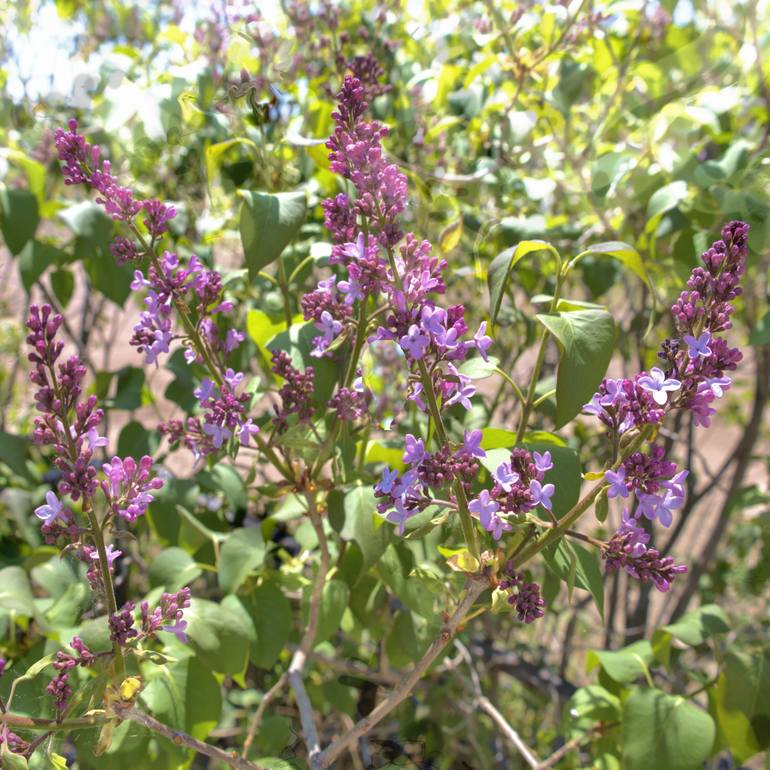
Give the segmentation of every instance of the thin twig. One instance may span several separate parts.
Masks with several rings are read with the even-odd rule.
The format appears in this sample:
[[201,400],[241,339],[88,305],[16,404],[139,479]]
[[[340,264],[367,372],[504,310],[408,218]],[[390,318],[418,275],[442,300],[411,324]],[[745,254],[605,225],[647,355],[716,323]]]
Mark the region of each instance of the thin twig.
[[319,541],[320,561],[310,601],[308,624],[299,647],[292,657],[288,671],[288,680],[296,699],[308,754],[310,768],[317,768],[321,749],[318,735],[313,716],[312,708],[302,678],[304,667],[314,645],[320,614],[320,608],[325,581],[330,567],[331,559],[320,513],[316,504],[314,491],[306,490],[305,495],[308,507],[309,518]]
[[281,691],[285,685],[288,679],[288,675],[285,671],[275,683],[263,696],[249,724],[248,730],[241,753],[241,757],[245,759],[247,757],[255,736],[258,730],[267,707],[272,701]]
[[451,617],[443,626],[439,635],[430,646],[422,658],[382,702],[365,717],[358,721],[353,729],[333,742],[321,753],[317,767],[323,770],[332,766],[341,754],[356,740],[367,733],[404,700],[457,631],[474,603],[487,585],[486,579],[480,576],[474,576],[470,579],[463,599]]
[[170,740],[176,745],[185,746],[199,753],[224,763],[238,770],[266,770],[262,767],[238,756],[237,752],[228,752],[196,739],[184,732],[173,729],[144,713],[131,708],[119,711],[120,717],[140,725]]
[[471,655],[467,648],[459,640],[455,640],[454,644],[467,663],[471,678],[472,688],[475,697],[474,704],[488,714],[518,751],[530,767],[535,769],[539,767],[540,761],[537,757],[529,748],[514,729],[492,703],[483,693],[479,676]]

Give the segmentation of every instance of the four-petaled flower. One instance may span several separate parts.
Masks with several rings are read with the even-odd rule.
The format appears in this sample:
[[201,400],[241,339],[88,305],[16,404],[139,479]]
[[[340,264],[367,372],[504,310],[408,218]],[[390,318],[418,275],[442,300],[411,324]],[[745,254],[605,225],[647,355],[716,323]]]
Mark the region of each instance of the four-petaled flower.
[[552,511],[552,502],[551,498],[555,490],[554,484],[550,483],[543,485],[537,479],[532,479],[529,484],[529,491],[535,505],[541,505],[548,511]]
[[697,339],[690,335],[684,335],[684,340],[688,347],[688,353],[691,358],[701,357],[705,358],[711,356],[712,352],[710,346],[712,339],[710,332],[704,331]]
[[58,518],[62,515],[64,508],[63,503],[59,501],[55,493],[49,490],[46,494],[46,503],[38,507],[34,510],[35,515],[43,521],[45,525],[50,525]]
[[201,382],[199,386],[193,391],[193,395],[197,398],[200,404],[204,404],[214,393],[216,387],[213,381],[206,377]]
[[188,624],[186,620],[178,620],[172,625],[167,625],[161,626],[161,630],[174,634],[180,642],[185,643],[189,642],[185,630]]
[[539,473],[544,473],[553,468],[553,464],[550,451],[546,451],[542,454],[536,451],[533,452],[533,457],[536,468]]
[[375,486],[375,491],[386,495],[390,494],[398,477],[398,471],[394,469],[384,468],[381,479]]
[[403,456],[403,462],[407,464],[412,464],[419,463],[425,456],[425,446],[422,438],[418,439],[411,434],[407,434],[405,438],[405,450]]
[[478,497],[470,501],[468,505],[468,510],[478,516],[480,522],[484,528],[492,534],[495,539],[499,539],[504,531],[508,531],[512,529],[511,525],[504,519],[496,514],[499,509],[499,504],[491,498],[488,490],[482,490]]
[[464,435],[463,449],[472,456],[481,459],[486,458],[486,453],[480,446],[483,436],[482,431],[478,429],[471,431],[466,431]]
[[205,434],[211,437],[213,446],[218,450],[224,442],[232,436],[232,432],[227,427],[209,423],[205,423],[203,426],[203,430]]
[[604,473],[604,478],[610,485],[607,492],[607,497],[611,498],[617,497],[628,498],[629,492],[626,482],[626,470],[622,465],[616,471],[609,470]]
[[520,477],[518,473],[512,470],[510,462],[502,462],[495,470],[492,474],[493,477],[503,490],[507,492],[511,490],[513,484],[517,483],[519,481]]
[[642,388],[650,392],[653,398],[658,404],[662,406],[666,404],[668,400],[668,393],[678,391],[681,387],[681,381],[671,378],[667,378],[664,372],[657,367],[653,367],[650,371],[649,375],[645,375],[639,378],[638,383]]
[[407,353],[415,360],[419,360],[424,356],[431,339],[416,324],[412,324],[407,334],[401,337],[399,341],[402,349]]
[[242,446],[248,446],[252,437],[260,432],[260,428],[249,418],[243,423],[239,427],[236,432]]

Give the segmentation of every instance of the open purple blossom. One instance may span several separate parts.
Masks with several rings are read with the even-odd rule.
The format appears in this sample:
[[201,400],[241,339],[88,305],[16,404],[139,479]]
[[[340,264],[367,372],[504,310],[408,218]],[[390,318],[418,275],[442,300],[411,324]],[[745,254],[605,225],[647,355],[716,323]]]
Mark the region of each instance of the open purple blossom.
[[554,466],[550,451],[546,451],[542,454],[536,451],[534,451],[532,456],[538,473],[544,473],[553,468]]
[[604,476],[605,480],[609,483],[609,487],[607,491],[607,497],[610,498],[618,497],[627,498],[629,494],[629,490],[627,485],[625,468],[622,466],[615,471],[609,470],[605,472]]
[[423,439],[414,437],[412,434],[407,434],[405,438],[405,450],[403,456],[403,463],[410,464],[418,463],[425,457],[425,447]]
[[653,398],[658,404],[662,406],[666,404],[669,398],[668,394],[681,389],[681,382],[673,378],[668,378],[661,369],[654,367],[650,371],[649,375],[643,375],[639,380],[639,385],[652,394]]
[[696,338],[686,333],[683,338],[688,347],[688,355],[692,358],[701,357],[705,358],[713,354],[710,347],[711,339],[711,335],[709,331],[705,331]]
[[481,447],[481,443],[483,439],[483,432],[479,429],[471,431],[466,431],[464,435],[463,448],[470,456],[482,459],[486,457],[486,453]]
[[497,466],[492,475],[493,478],[497,483],[505,492],[510,492],[512,485],[519,481],[519,474],[512,470],[510,462],[504,462]]
[[551,498],[554,494],[555,488],[554,484],[550,483],[543,485],[538,479],[532,479],[529,485],[529,489],[534,505],[540,505],[550,512],[552,509],[552,503]]
[[504,531],[510,531],[512,528],[510,524],[497,514],[499,510],[500,506],[495,500],[491,498],[488,490],[482,490],[478,497],[470,501],[468,505],[469,511],[477,516],[484,529],[490,532],[495,540],[500,539]]
[[51,525],[57,519],[61,517],[64,509],[63,503],[59,500],[53,491],[46,492],[46,503],[36,508],[34,512],[37,517],[41,519],[44,524]]

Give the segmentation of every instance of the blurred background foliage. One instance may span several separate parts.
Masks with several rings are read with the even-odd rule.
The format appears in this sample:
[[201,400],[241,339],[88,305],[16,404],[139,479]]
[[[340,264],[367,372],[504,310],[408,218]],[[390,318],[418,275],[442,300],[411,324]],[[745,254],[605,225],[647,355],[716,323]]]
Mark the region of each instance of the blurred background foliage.
[[[267,346],[300,312],[298,300],[329,253],[319,201],[342,190],[325,157],[335,93],[345,73],[380,66],[369,89],[372,114],[391,128],[386,150],[409,176],[408,226],[450,262],[449,297],[465,304],[471,325],[491,316],[488,286],[495,256],[523,240],[544,239],[570,257],[599,242],[623,241],[637,249],[644,265],[588,253],[562,293],[573,302],[610,307],[619,331],[610,371],[627,376],[650,366],[669,328],[668,307],[723,222],[738,217],[751,223],[749,271],[732,335],[746,354],[737,381],[705,442],[696,442],[688,416],[663,438],[691,473],[687,506],[658,547],[688,562],[690,573],[664,600],[614,574],[597,608],[584,580],[543,573],[550,611],[540,624],[524,628],[505,615],[491,615],[464,640],[488,693],[541,757],[568,745],[553,767],[631,768],[762,767],[770,738],[768,399],[770,392],[770,317],[768,309],[770,82],[768,3],[689,0],[536,3],[456,0],[246,3],[7,1],[0,18],[0,227],[5,247],[0,253],[0,512],[0,649],[23,668],[75,628],[87,637],[85,584],[41,540],[30,514],[54,478],[28,440],[33,412],[25,382],[22,320],[31,301],[48,301],[64,311],[71,343],[84,355],[120,453],[151,451],[166,467],[170,481],[120,567],[123,596],[192,583],[204,601],[192,624],[193,645],[149,683],[141,696],[148,711],[178,728],[234,747],[297,631],[298,600],[305,585],[297,555],[317,545],[301,510],[248,467],[225,463],[191,475],[189,458],[168,453],[155,428],[158,420],[187,414],[194,404],[190,372],[177,354],[159,371],[145,370],[125,343],[139,309],[130,292],[131,270],[116,267],[108,248],[115,227],[94,205],[75,201],[58,171],[52,132],[72,117],[141,193],[173,202],[180,214],[171,224],[175,247],[220,268],[251,342],[242,351],[241,369],[267,373]],[[383,531],[352,531],[345,516],[372,504],[354,490],[339,500],[338,530],[349,545],[329,586],[318,664],[309,685],[318,712],[364,715],[391,674],[419,657],[435,625],[434,593],[444,592],[435,537],[401,542]],[[374,766],[454,768],[525,767],[463,689],[466,661],[460,647],[368,742]],[[521,262],[499,298],[495,352],[501,369],[522,383],[531,364],[538,308],[554,292],[555,266],[541,253]],[[303,191],[308,213],[275,266],[242,250],[244,190],[274,193]],[[193,760],[185,752],[124,724],[107,755],[97,759],[78,749],[97,738],[88,731],[61,750],[82,768],[187,767]],[[554,400],[544,397],[537,410],[545,439],[601,466],[610,448],[585,420],[554,434]],[[290,767],[296,741],[290,711],[276,708],[264,718],[255,747],[278,767]],[[505,383],[490,382],[466,427],[516,428],[517,410]],[[399,459],[385,433],[365,444],[367,462]],[[21,686],[18,702],[39,713],[42,689]],[[385,391],[394,363],[383,359],[369,387]],[[383,401],[383,425],[404,409],[398,397]],[[233,572],[216,571],[224,548],[239,559]],[[257,519],[246,554],[234,537]],[[356,667],[377,670],[374,681]]]

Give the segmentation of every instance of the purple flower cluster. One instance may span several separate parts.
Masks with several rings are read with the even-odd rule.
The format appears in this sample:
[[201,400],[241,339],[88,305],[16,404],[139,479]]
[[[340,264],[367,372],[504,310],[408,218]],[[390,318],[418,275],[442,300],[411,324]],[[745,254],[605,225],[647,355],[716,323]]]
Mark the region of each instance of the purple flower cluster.
[[152,492],[163,487],[163,480],[152,476],[153,458],[146,455],[141,458],[138,465],[134,459],[130,457],[123,459],[116,457],[101,467],[107,479],[101,482],[101,487],[109,506],[114,514],[132,522],[145,513],[153,498]]
[[385,469],[380,480],[374,487],[376,497],[382,500],[377,507],[379,512],[385,514],[388,520],[398,525],[399,534],[403,534],[407,520],[423,510],[434,501],[434,495],[441,491],[446,491],[455,480],[459,481],[467,493],[479,470],[478,458],[487,456],[480,448],[481,430],[465,434],[465,442],[454,450],[445,444],[434,453],[427,452],[423,439],[407,434],[405,438],[405,450],[402,461],[409,467],[400,475],[397,470]]
[[272,353],[271,359],[272,363],[271,371],[285,380],[278,393],[281,399],[281,406],[276,405],[273,419],[276,429],[279,433],[285,431],[288,426],[289,415],[296,414],[300,421],[309,421],[313,415],[312,397],[314,392],[314,373],[312,367],[308,367],[303,371],[296,369],[292,364],[291,356],[285,351],[277,350]]
[[[364,87],[358,78],[347,75],[339,93],[334,132],[328,142],[331,169],[353,183],[355,198],[342,194],[323,202],[325,222],[334,243],[329,264],[344,268],[344,277],[326,279],[302,302],[306,320],[313,320],[321,333],[315,340],[314,355],[326,355],[356,328],[358,336],[365,332],[353,320],[352,306],[365,307],[370,298],[383,298],[385,315],[369,342],[391,342],[398,346],[411,370],[407,397],[423,411],[460,404],[469,410],[476,386],[457,367],[475,350],[486,359],[491,342],[484,323],[470,339],[462,305],[441,308],[430,295],[444,294],[446,261],[433,256],[430,243],[402,230],[398,221],[407,204],[406,177],[385,156],[381,145],[388,129],[377,122],[363,119],[367,106]],[[433,498],[430,492],[457,482],[467,489],[484,452],[470,452],[465,443],[461,448],[447,442],[432,454],[410,434],[404,460],[410,467],[402,474],[387,469],[374,490],[383,500],[378,508],[403,531],[406,520],[429,505]],[[449,503],[455,505],[454,494],[449,490]]]
[[[36,444],[51,446],[55,452],[54,462],[63,475],[57,487],[60,495],[69,495],[73,502],[82,499],[93,508],[93,497],[100,486],[114,512],[131,521],[143,513],[153,498],[150,492],[162,487],[162,480],[151,477],[152,458],[143,457],[138,472],[134,460],[117,458],[102,467],[108,481],[99,482],[93,456],[96,449],[107,445],[107,440],[97,433],[104,413],[96,407],[96,396],[80,401],[85,367],[76,355],[56,366],[64,345],[54,339],[63,319],[46,305],[41,308],[32,305],[27,323],[30,333],[27,340],[32,349],[28,358],[35,366],[29,377],[40,388],[35,395],[36,406],[43,416],[35,419],[34,440]],[[72,513],[52,489],[46,495],[46,502],[35,509],[35,514],[41,521],[45,539],[53,541],[65,534],[73,543],[80,535]]]
[[668,591],[676,575],[687,572],[686,565],[676,565],[672,557],[664,557],[655,549],[648,546],[650,534],[636,524],[635,520],[628,516],[626,511],[623,517],[623,523],[602,552],[602,557],[605,561],[607,571],[615,571],[622,568],[632,577],[643,582],[651,582],[662,592]]
[[[55,544],[62,539],[87,566],[86,576],[93,593],[112,597],[111,585],[105,584],[106,574],[112,571],[114,560],[122,554],[109,543],[105,547],[106,563],[100,563],[99,549],[102,545],[105,528],[111,517],[121,517],[131,522],[145,513],[155,491],[163,486],[163,480],[152,475],[153,458],[145,455],[138,463],[132,458],[115,458],[101,466],[102,480],[93,453],[109,442],[97,432],[103,418],[94,395],[81,402],[85,367],[76,355],[59,364],[64,345],[55,338],[63,320],[46,305],[39,307],[32,305],[27,323],[30,333],[27,340],[31,348],[29,359],[34,366],[29,378],[38,386],[34,401],[42,415],[35,419],[34,440],[36,444],[52,447],[55,453],[54,462],[62,474],[57,490],[47,491],[44,503],[35,509],[46,543]],[[54,665],[58,673],[47,687],[60,713],[64,710],[71,695],[68,671],[76,665],[89,665],[94,658],[78,638],[71,642],[79,657],[59,655]],[[111,636],[115,641],[131,635],[126,613],[109,618]],[[80,527],[72,510],[62,500],[66,494],[73,501],[79,501],[88,526]],[[106,514],[100,522],[96,517],[98,489],[102,492],[106,501]]]
[[75,656],[58,650],[53,666],[59,673],[53,678],[47,687],[47,692],[54,698],[55,708],[60,714],[64,711],[72,694],[72,689],[69,683],[69,672],[77,666],[88,667],[94,663],[96,657],[79,637],[74,636],[69,644],[75,651]]
[[[213,317],[218,314],[232,311],[232,303],[222,298],[223,289],[220,275],[216,271],[207,269],[195,255],[191,256],[186,267],[182,267],[177,254],[166,251],[156,264],[151,264],[146,278],[140,270],[135,270],[131,288],[137,291],[147,288],[148,293],[144,301],[146,308],[141,314],[130,343],[145,354],[145,363],[157,365],[160,353],[169,353],[169,345],[173,338],[171,316],[172,308],[180,303],[187,305],[192,297],[199,318],[197,330],[211,351],[227,354],[236,348],[244,338],[243,334],[234,330],[229,331],[223,339]],[[184,355],[188,363],[201,362],[201,355],[189,344]]]
[[162,593],[159,606],[150,613],[148,602],[141,602],[141,630],[142,636],[147,637],[155,635],[159,631],[171,632],[182,642],[186,644],[188,640],[185,631],[188,622],[183,619],[184,610],[190,606],[191,592],[189,588],[184,588],[174,594],[168,593]]
[[133,601],[129,601],[116,613],[110,616],[109,623],[111,639],[123,647],[132,640],[139,641],[152,637],[159,631],[172,632],[181,642],[188,642],[185,632],[188,623],[183,619],[184,610],[190,606],[191,592],[189,588],[183,588],[176,593],[163,593],[158,606],[150,613],[149,602],[142,602],[140,607],[141,627],[137,628],[135,624],[134,610],[136,605]]
[[[619,445],[620,436],[630,430],[661,423],[665,415],[675,409],[689,410],[696,424],[707,427],[715,410],[712,405],[732,384],[724,372],[734,370],[742,356],[738,349],[730,347],[725,339],[715,335],[731,328],[732,302],[741,292],[740,282],[748,250],[748,225],[734,220],[722,228],[721,237],[702,256],[703,264],[692,271],[686,290],[682,292],[672,308],[678,338],[665,340],[659,353],[663,368],[654,367],[632,379],[605,379],[584,411],[596,415],[606,426],[615,447]],[[631,514],[624,514],[624,522],[604,553],[608,570],[623,567],[633,576],[643,581],[652,580],[660,590],[667,590],[675,575],[685,570],[646,546],[650,536],[634,523],[642,517],[670,526],[674,511],[684,505],[687,470],[677,471],[675,464],[666,460],[663,446],[651,445],[646,452],[638,451],[625,458],[619,466],[605,472],[608,498],[627,498],[634,491],[636,505]]]
[[513,563],[509,561],[504,568],[503,577],[498,583],[498,590],[510,592],[507,601],[515,610],[520,621],[528,624],[544,615],[545,600],[541,597],[539,584],[532,582],[527,582],[524,575],[514,570]]
[[[111,174],[110,160],[101,160],[100,148],[87,142],[84,136],[78,133],[76,119],[69,120],[69,131],[59,128],[55,131],[55,143],[63,168],[65,185],[86,184],[97,192],[97,201],[114,220],[132,224],[139,213],[144,212],[143,222],[153,241],[157,240],[166,230],[168,221],[176,216],[176,209],[157,200],[138,200],[131,189],[120,186],[117,178]],[[118,259],[125,261],[143,256],[130,248],[122,239],[112,245]]]
[[628,456],[615,471],[611,470],[605,471],[605,479],[610,485],[607,492],[609,498],[619,497],[627,498],[632,490],[635,494],[638,504],[635,511],[635,517],[644,516],[650,520],[658,519],[662,525],[668,527],[672,521],[672,511],[681,507],[684,503],[685,491],[684,484],[689,472],[684,470],[678,472],[675,463],[666,460],[664,447],[652,444],[647,453],[636,452]]
[[[158,365],[160,355],[170,352],[170,345],[175,337],[171,315],[175,307],[187,324],[185,359],[188,363],[202,363],[215,370],[210,373],[224,381],[218,391],[199,398],[202,407],[207,410],[203,418],[190,418],[186,425],[178,420],[160,424],[159,429],[174,443],[184,442],[194,454],[196,462],[202,457],[217,451],[235,434],[242,444],[248,444],[259,428],[244,416],[249,396],[234,391],[245,375],[226,369],[225,359],[245,338],[244,333],[231,329],[223,334],[216,322],[216,316],[232,311],[232,302],[225,300],[221,276],[217,271],[208,269],[193,254],[184,266],[176,253],[166,251],[158,257],[154,247],[166,231],[168,221],[175,216],[175,209],[157,200],[137,201],[131,189],[119,187],[116,178],[111,175],[109,161],[100,161],[100,149],[91,145],[77,131],[77,124],[71,120],[69,131],[57,130],[56,143],[67,184],[87,184],[99,193],[97,200],[114,219],[124,222],[141,242],[142,250],[138,250],[135,242],[122,236],[113,241],[112,251],[119,264],[149,257],[150,264],[146,274],[136,268],[131,286],[136,291],[146,290],[145,307],[133,332],[131,344],[145,355],[145,363]],[[143,225],[151,237],[148,245],[134,219],[140,211],[144,212]],[[211,381],[205,379],[198,390],[213,389]]]
[[[73,356],[56,366],[63,350],[63,343],[54,339],[62,322],[62,316],[54,313],[49,305],[37,306],[32,304],[27,322],[30,333],[26,340],[31,349],[28,358],[34,366],[29,379],[39,387],[34,396],[37,408],[42,415],[36,418],[33,439],[36,444],[51,446],[55,454],[54,462],[63,475],[58,487],[61,493],[70,495],[73,500],[92,497],[97,488],[96,469],[91,463],[94,450],[106,443],[104,438],[98,435],[97,428],[103,419],[103,412],[96,408],[97,398],[91,395],[84,401],[78,400],[82,393],[82,381],[87,369],[78,357]],[[63,507],[53,495],[48,497],[46,506],[41,506],[36,514],[49,525],[63,513]]]
[[527,449],[516,448],[511,452],[509,460],[500,463],[492,474],[494,484],[491,490],[482,490],[478,497],[469,503],[469,509],[479,520],[484,528],[491,533],[496,540],[500,539],[503,533],[513,528],[505,517],[511,515],[521,515],[541,506],[548,511],[552,510],[552,498],[556,487],[551,483],[544,483],[545,473],[554,467],[550,452],[546,451],[541,454],[536,451],[531,454]]
[[328,407],[336,412],[338,418],[342,420],[353,421],[364,418],[368,413],[368,409],[372,396],[371,392],[364,386],[362,377],[358,377],[353,384],[352,388],[341,387],[327,403]]

